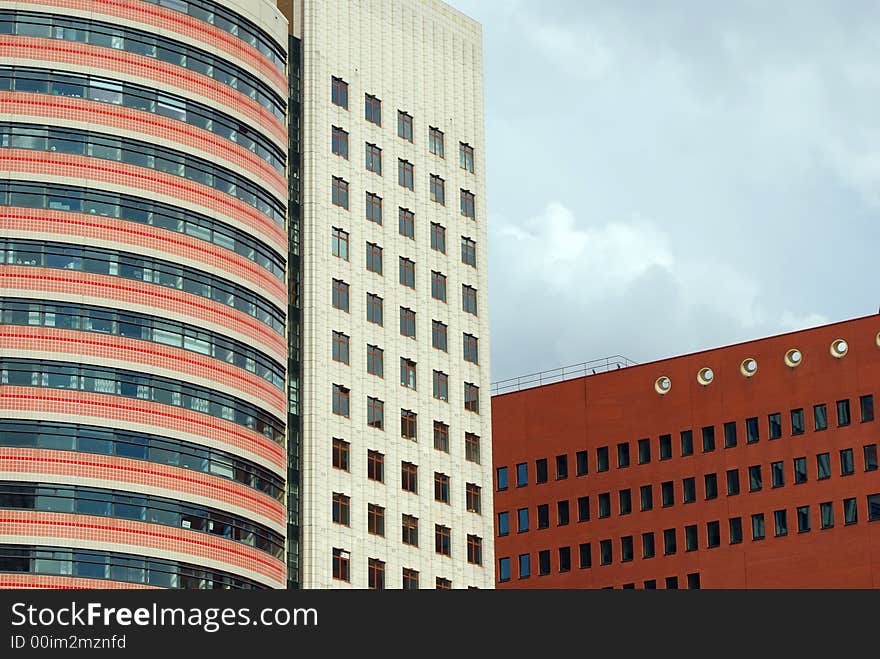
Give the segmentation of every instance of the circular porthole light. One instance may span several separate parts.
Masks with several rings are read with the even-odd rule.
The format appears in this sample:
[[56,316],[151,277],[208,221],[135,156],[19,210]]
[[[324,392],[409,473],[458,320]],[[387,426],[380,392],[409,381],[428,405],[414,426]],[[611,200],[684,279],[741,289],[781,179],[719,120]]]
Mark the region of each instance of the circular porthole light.
[[848,345],[846,341],[842,339],[835,339],[831,344],[830,349],[831,355],[837,358],[841,358],[846,355],[848,349]]
[[705,386],[710,384],[714,379],[714,373],[712,369],[707,367],[703,367],[697,374],[697,379],[700,384]]
[[802,354],[800,350],[796,349],[790,349],[785,355],[785,364],[792,368],[796,367],[800,365],[802,361]]
[[743,360],[740,366],[740,370],[742,374],[746,377],[751,377],[755,375],[758,369],[758,365],[756,360],[752,358],[748,358]]
[[671,389],[671,381],[669,377],[665,376],[660,376],[655,382],[654,389],[655,387],[656,392],[662,395],[668,393]]

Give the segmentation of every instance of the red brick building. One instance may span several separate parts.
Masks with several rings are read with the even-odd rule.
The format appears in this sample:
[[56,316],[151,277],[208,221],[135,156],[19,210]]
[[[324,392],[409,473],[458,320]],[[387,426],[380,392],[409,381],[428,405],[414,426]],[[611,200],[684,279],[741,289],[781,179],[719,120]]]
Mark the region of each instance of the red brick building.
[[880,474],[876,449],[880,434],[873,406],[880,382],[880,317],[876,315],[641,365],[627,367],[495,396],[492,402],[495,477],[496,585],[501,588],[880,588],[880,522]]

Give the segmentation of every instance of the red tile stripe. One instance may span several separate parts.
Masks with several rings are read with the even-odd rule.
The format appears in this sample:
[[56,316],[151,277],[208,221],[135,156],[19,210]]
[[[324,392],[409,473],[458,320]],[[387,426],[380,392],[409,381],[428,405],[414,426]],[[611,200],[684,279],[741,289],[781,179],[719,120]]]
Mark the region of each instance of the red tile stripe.
[[283,586],[286,571],[284,563],[258,550],[224,538],[214,537],[203,533],[131,520],[108,518],[85,515],[24,510],[1,510],[0,515],[0,536],[25,536],[41,538],[60,538],[98,542],[115,551],[117,545],[131,545],[188,555],[198,559],[211,559],[228,567],[228,572],[241,573],[235,568],[244,568],[262,576],[264,581],[273,585]]
[[92,0],[22,0],[22,4],[30,2],[44,8],[50,5],[62,8],[73,9],[101,20],[102,16],[96,16],[99,12],[108,16],[114,16],[176,32],[182,36],[201,41],[213,49],[221,50],[234,56],[275,85],[276,91],[284,97],[287,92],[287,82],[282,72],[261,52],[241,39],[226,31],[180,12],[139,1],[125,0],[102,0],[98,3]]
[[0,265],[0,291],[21,291],[31,295],[41,292],[48,292],[98,298],[140,306],[148,306],[160,311],[175,313],[194,320],[193,324],[198,325],[200,321],[208,322],[238,333],[254,341],[254,346],[282,363],[286,362],[286,343],[282,336],[260,321],[240,311],[206,298],[149,283],[77,271],[63,271],[28,266]]
[[72,421],[86,423],[84,419],[98,418],[107,421],[121,421],[146,426],[150,432],[165,436],[169,431],[198,436],[213,440],[233,453],[249,457],[245,451],[261,459],[264,465],[282,476],[286,476],[286,455],[285,448],[260,434],[229,421],[189,410],[143,400],[90,392],[3,385],[0,389],[0,411],[24,411],[70,417]]
[[0,447],[0,472],[9,472],[21,474],[49,474],[69,477],[97,479],[110,484],[144,485],[170,491],[165,496],[183,501],[192,501],[191,496],[199,496],[225,505],[227,511],[231,505],[242,508],[279,526],[286,524],[286,513],[281,503],[265,494],[235,482],[215,476],[182,468],[114,456],[96,455],[44,449]]
[[265,160],[242,146],[207,130],[183,122],[147,112],[85,99],[51,96],[22,92],[0,92],[0,113],[40,118],[84,122],[112,128],[134,131],[159,139],[159,144],[170,141],[169,147],[179,146],[178,150],[191,153],[196,149],[215,157],[208,160],[224,159],[228,168],[238,169],[240,174],[249,176],[264,186],[270,185],[283,200],[287,195],[287,183],[280,173]]
[[49,233],[55,235],[75,236],[92,240],[108,241],[119,244],[119,248],[133,247],[135,253],[140,253],[143,248],[167,253],[171,262],[180,263],[176,256],[198,261],[210,270],[225,271],[221,275],[262,295],[284,310],[287,303],[287,290],[284,282],[254,262],[230,250],[194,237],[161,228],[115,218],[56,210],[9,207],[0,207],[0,235],[11,236],[13,231]]
[[284,420],[286,413],[286,398],[283,392],[255,374],[220,361],[191,351],[144,341],[111,335],[99,335],[92,333],[58,328],[2,325],[0,329],[0,343],[7,353],[23,351],[35,352],[35,358],[55,357],[58,353],[74,358],[85,356],[107,360],[122,361],[132,366],[131,370],[154,372],[159,368],[175,371],[177,379],[189,382],[191,377],[198,377],[221,386],[213,386],[216,390],[235,395],[246,394],[254,399],[256,404]]
[[0,589],[29,589],[52,590],[83,590],[106,589],[159,589],[158,587],[149,585],[115,581],[51,575],[40,575],[21,573],[23,574],[0,574]]
[[91,69],[110,71],[128,76],[148,79],[210,100],[218,105],[230,109],[233,115],[239,113],[277,139],[280,147],[286,150],[287,140],[287,130],[285,125],[269,110],[250,97],[214,79],[191,70],[152,58],[119,50],[79,43],[46,38],[2,35],[0,39],[0,54],[6,61],[19,59],[84,66]]
[[275,249],[283,253],[287,253],[287,238],[284,229],[260,211],[238,199],[206,185],[154,170],[149,170],[124,163],[114,162],[76,155],[5,148],[0,150],[0,171],[34,175],[40,177],[47,175],[92,180],[112,185],[128,187],[157,195],[165,195],[212,210],[236,219],[246,225],[258,227],[261,236],[265,236]]

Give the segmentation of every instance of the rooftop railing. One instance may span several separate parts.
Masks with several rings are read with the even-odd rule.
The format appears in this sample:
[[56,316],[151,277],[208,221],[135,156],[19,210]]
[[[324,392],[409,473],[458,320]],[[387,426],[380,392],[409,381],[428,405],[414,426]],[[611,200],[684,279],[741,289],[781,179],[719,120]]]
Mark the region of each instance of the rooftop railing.
[[621,355],[615,355],[578,364],[551,369],[494,382],[491,386],[493,396],[518,391],[525,389],[564,381],[570,379],[591,375],[636,365],[637,363]]

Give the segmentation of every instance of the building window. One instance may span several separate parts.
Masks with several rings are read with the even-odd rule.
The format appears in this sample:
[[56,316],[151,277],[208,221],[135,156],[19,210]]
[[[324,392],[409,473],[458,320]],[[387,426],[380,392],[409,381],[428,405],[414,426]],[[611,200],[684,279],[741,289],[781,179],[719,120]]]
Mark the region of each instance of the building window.
[[338,415],[348,417],[350,416],[350,390],[342,385],[333,384],[332,393],[332,413]]
[[350,443],[340,438],[333,438],[332,443],[332,463],[334,468],[349,471]]
[[340,332],[332,331],[332,360],[349,365],[349,355],[350,337]]
[[844,399],[836,402],[837,412],[837,423],[838,427],[850,425],[850,403],[848,399]]
[[385,508],[376,504],[368,503],[368,532],[371,534],[384,537],[385,533]]
[[469,534],[467,537],[467,559],[468,563],[476,565],[482,565],[482,539],[478,536]]
[[401,438],[409,440],[416,441],[417,437],[417,414],[411,410],[401,409]]
[[740,494],[740,488],[739,473],[738,469],[731,469],[726,472],[727,482],[727,492],[728,496],[734,496]]
[[649,559],[655,557],[655,538],[653,532],[642,533],[642,549],[643,547],[642,555],[643,559]]
[[550,550],[543,550],[538,552],[539,566],[539,576],[544,576],[550,574],[551,569],[550,564]]
[[678,580],[677,576],[671,576],[665,578],[665,589],[678,589]]
[[332,177],[332,204],[348,210],[349,206],[349,183],[340,177]]
[[869,395],[860,396],[860,417],[862,423],[869,422],[874,420],[874,410],[873,395]]
[[558,551],[559,559],[559,571],[562,573],[571,571],[571,549],[568,545],[564,547],[559,547]]
[[774,512],[775,537],[787,536],[787,510],[778,510]]
[[382,225],[383,221],[382,216],[382,198],[370,192],[366,192],[366,219],[377,224]]
[[449,527],[437,524],[435,527],[435,553],[446,556],[451,556],[451,531]]
[[332,77],[331,92],[331,99],[332,103],[347,110],[348,108],[348,83],[341,79],[336,77]]
[[508,467],[498,467],[496,470],[496,482],[498,491],[503,491],[508,489]]
[[481,514],[481,487],[473,483],[466,483],[466,511]]
[[509,513],[505,511],[497,513],[497,522],[498,530],[497,535],[500,537],[509,535]]
[[438,223],[432,222],[430,225],[430,243],[431,249],[444,254],[446,253],[446,228]]
[[403,387],[410,388],[414,390],[417,388],[416,383],[416,362],[406,358],[402,357],[400,359],[400,382]]
[[752,539],[755,541],[764,539],[765,535],[765,522],[763,513],[759,513],[751,515],[752,525]]
[[461,188],[460,193],[460,214],[463,216],[473,220],[475,219],[475,195],[469,191]]
[[479,387],[471,383],[464,383],[464,409],[472,412],[479,413]]
[[530,554],[522,554],[518,556],[519,560],[519,578],[522,579],[528,578],[530,575]]
[[350,553],[344,549],[336,548],[332,548],[332,569],[333,579],[350,582]]
[[610,539],[600,540],[600,565],[611,565],[613,556],[612,551],[612,542]]
[[878,470],[878,457],[877,444],[870,444],[863,447],[864,463],[865,471],[874,471]]
[[847,498],[843,500],[844,515],[845,525],[853,524],[857,523],[858,519],[857,503],[855,498]]
[[815,404],[813,409],[814,413],[814,431],[821,431],[827,429],[827,404]]
[[474,316],[478,315],[477,310],[477,290],[469,285],[463,284],[462,287],[462,308],[464,312],[473,314]]
[[598,447],[596,450],[597,468],[597,472],[604,472],[609,470],[609,452],[608,447]]
[[385,588],[385,563],[379,559],[369,558],[368,561],[368,589],[380,590]]
[[797,409],[791,410],[791,424],[792,428],[791,432],[793,436],[803,434],[805,430],[804,413],[804,409],[801,408]]
[[378,126],[381,126],[381,100],[374,96],[369,94],[365,94],[365,119],[369,122],[373,123]]
[[771,440],[780,438],[782,436],[781,417],[781,413],[775,413],[768,415],[769,439]]
[[699,573],[691,573],[687,575],[687,585],[688,589],[700,589],[700,577]]
[[632,511],[632,503],[631,490],[627,488],[619,490],[619,514],[622,515],[630,514]]
[[479,364],[478,338],[468,333],[463,333],[463,360],[474,364]]
[[[693,434],[692,430],[685,430],[680,432],[681,454],[682,457],[693,455],[694,450],[693,441]],[[670,458],[671,456],[671,443],[670,445]]]
[[412,163],[403,159],[399,159],[398,174],[398,181],[400,186],[410,190],[414,190],[414,171]]
[[402,514],[402,542],[405,544],[417,547],[418,545],[418,518],[408,514]]
[[568,455],[557,455],[556,458],[556,480],[562,480],[567,479],[568,475]]
[[621,443],[617,445],[618,463],[618,468],[627,468],[630,464],[629,443]]
[[711,521],[707,523],[707,544],[708,548],[714,548],[720,545],[720,521]]
[[674,505],[674,489],[672,481],[668,481],[661,483],[661,496],[662,506],[666,507]]
[[818,480],[829,479],[831,475],[830,464],[830,454],[826,452],[817,455],[817,476]]
[[717,474],[713,473],[704,475],[705,500],[711,500],[718,497],[718,491]]
[[414,239],[414,213],[408,209],[404,208],[399,208],[399,234],[410,239]]
[[634,557],[633,536],[625,536],[621,538],[621,562],[629,562],[633,560]]
[[448,475],[436,472],[434,474],[434,492],[435,500],[442,503],[449,504],[449,499],[450,479]]
[[742,543],[743,538],[742,517],[729,518],[729,527],[730,545]]
[[383,274],[383,249],[379,245],[368,242],[366,244],[366,267],[368,271],[381,275]]
[[343,494],[334,492],[332,495],[332,519],[333,523],[340,524],[346,526],[350,526],[350,497]]
[[419,590],[419,572],[410,568],[402,568],[402,590]]
[[749,492],[760,491],[762,488],[762,481],[761,466],[759,465],[749,466]]
[[499,582],[505,582],[510,580],[510,561],[509,557],[504,557],[499,559],[499,567],[498,572],[499,578]]
[[582,496],[577,499],[578,511],[578,522],[590,521],[590,500],[589,496]]
[[798,532],[801,533],[807,532],[811,530],[810,511],[810,506],[801,506],[796,509],[797,516]]
[[638,464],[644,464],[649,463],[651,459],[650,443],[650,439],[639,439],[638,442]]
[[365,148],[365,166],[367,171],[370,171],[381,175],[382,171],[381,160],[382,162],[381,150],[376,144],[366,143]]
[[332,286],[332,306],[343,311],[348,312],[349,310],[349,285],[341,280],[333,279]]
[[846,476],[854,474],[855,470],[854,465],[854,453],[852,448],[841,449],[839,453],[840,457],[840,462],[841,476]]
[[820,508],[821,528],[825,529],[834,527],[833,503],[829,501],[820,503]]
[[682,500],[684,504],[696,502],[696,495],[695,478],[693,477],[683,478],[683,491]]
[[448,453],[449,451],[449,426],[443,422],[434,420],[433,425],[433,439],[434,449],[437,450]]
[[800,484],[807,481],[807,462],[806,457],[793,458],[794,482],[796,484]]
[[376,429],[383,430],[384,428],[384,402],[374,397],[368,397],[367,401],[368,421],[368,426]]
[[399,283],[404,286],[414,289],[415,287],[415,264],[412,260],[403,257],[399,257]]
[[771,464],[771,474],[772,488],[781,487],[785,485],[784,472],[784,465],[783,461],[777,461],[772,463]]
[[591,543],[583,543],[579,545],[579,569],[585,569],[590,568],[592,564],[591,551]]
[[653,509],[653,489],[651,484],[640,486],[640,511],[648,511]]
[[754,417],[746,419],[747,442],[749,444],[757,443],[760,439],[759,426],[759,422],[757,417]]
[[687,525],[684,530],[685,532],[685,552],[696,551],[698,548],[698,529],[697,525]]
[[447,301],[446,288],[446,276],[440,272],[436,271],[431,271],[431,294],[432,298],[441,301],[445,303]]
[[529,532],[529,512],[528,508],[522,508],[518,510],[518,525],[517,529],[518,533]]
[[462,236],[461,239],[461,261],[465,264],[476,268],[476,242],[468,237]]
[[404,491],[417,494],[418,488],[418,466],[412,463],[403,461],[401,463],[401,489]]
[[675,554],[677,550],[676,543],[676,531],[673,527],[672,529],[667,529],[663,531],[664,539],[664,555],[671,555]]
[[731,448],[737,446],[737,427],[735,421],[732,421],[724,423],[724,436],[725,448]]
[[440,130],[438,128],[429,126],[429,149],[430,153],[440,156],[442,159],[444,156],[444,133]]
[[443,323],[434,319],[432,322],[432,347],[439,350],[447,351],[447,326]]
[[460,143],[460,167],[472,173],[474,172],[474,152],[473,147],[465,143]]
[[367,471],[367,475],[368,479],[379,482],[384,482],[384,454],[373,450],[368,450]]
[[466,460],[480,465],[481,458],[480,455],[480,437],[473,433],[465,432],[465,456]]
[[668,434],[660,435],[658,440],[659,446],[659,458],[661,461],[671,459],[672,455],[672,437]]
[[549,504],[539,504],[536,508],[536,515],[537,519],[536,523],[538,529],[544,529],[549,528]]
[[518,463],[516,466],[516,472],[517,480],[516,487],[525,487],[528,483],[528,467],[527,463]]
[[430,178],[430,200],[441,205],[445,205],[445,181],[439,176],[431,173]]
[[548,463],[546,458],[543,458],[536,460],[536,477],[535,481],[537,485],[538,484],[546,483],[548,479]]
[[714,426],[702,427],[702,436],[703,452],[710,452],[715,450],[715,430]]
[[415,339],[416,337],[416,312],[408,308],[402,307],[400,309],[400,335]]
[[367,373],[380,377],[384,377],[384,351],[377,346],[367,344]]
[[346,159],[349,159],[349,134],[340,127],[332,126],[332,153]]
[[398,110],[398,136],[410,142],[413,142],[413,117],[405,112]]
[[557,501],[557,522],[558,526],[564,526],[569,524],[570,520],[569,500]]
[[610,493],[600,493],[598,496],[598,516],[600,519],[609,517],[611,513],[611,497]]
[[576,474],[578,477],[582,476],[587,475],[588,471],[588,454],[586,450],[576,451]]

